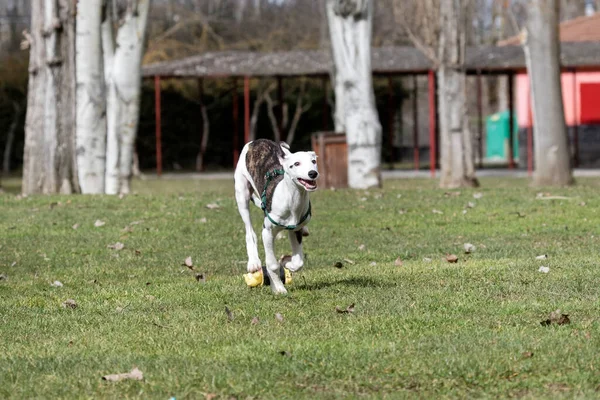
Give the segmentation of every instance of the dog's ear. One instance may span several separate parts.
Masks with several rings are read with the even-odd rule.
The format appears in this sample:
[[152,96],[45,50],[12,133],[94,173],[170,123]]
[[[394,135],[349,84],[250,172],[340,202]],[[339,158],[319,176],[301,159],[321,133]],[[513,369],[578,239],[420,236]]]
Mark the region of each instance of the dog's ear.
[[291,153],[289,144],[283,141],[280,141],[279,143],[280,147],[283,152],[285,156],[289,156]]

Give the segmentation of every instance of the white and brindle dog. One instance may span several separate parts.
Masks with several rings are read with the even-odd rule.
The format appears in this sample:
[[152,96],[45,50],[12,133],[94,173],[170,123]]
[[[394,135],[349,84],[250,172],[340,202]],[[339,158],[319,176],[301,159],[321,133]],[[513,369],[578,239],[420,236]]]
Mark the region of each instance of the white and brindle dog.
[[266,265],[273,293],[283,294],[287,292],[279,276],[280,265],[275,256],[274,239],[279,232],[284,229],[288,230],[292,249],[292,259],[284,266],[292,272],[299,271],[305,262],[302,247],[302,236],[309,234],[305,227],[311,219],[311,206],[308,193],[316,190],[318,174],[315,152],[301,152],[291,153],[288,145],[284,142],[276,143],[269,140],[259,139],[245,144],[234,173],[235,194],[239,212],[245,225],[248,259],[247,270],[252,273],[262,269],[257,246],[257,238],[251,223],[249,208],[250,200],[264,211],[262,237],[265,250]]

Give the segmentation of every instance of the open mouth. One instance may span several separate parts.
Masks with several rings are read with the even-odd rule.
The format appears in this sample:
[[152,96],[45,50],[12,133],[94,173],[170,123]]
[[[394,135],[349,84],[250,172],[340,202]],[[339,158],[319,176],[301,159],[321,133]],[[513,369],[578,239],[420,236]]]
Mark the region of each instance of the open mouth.
[[318,187],[317,186],[316,180],[313,180],[298,178],[298,182],[299,182],[304,186],[306,190],[314,190]]

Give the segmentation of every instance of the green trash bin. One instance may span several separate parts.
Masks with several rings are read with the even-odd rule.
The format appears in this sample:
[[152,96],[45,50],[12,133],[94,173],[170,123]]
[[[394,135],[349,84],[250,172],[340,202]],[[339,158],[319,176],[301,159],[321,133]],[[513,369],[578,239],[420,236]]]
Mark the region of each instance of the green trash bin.
[[[508,162],[509,142],[509,110],[500,112],[491,115],[486,118],[486,149],[485,158],[487,162]],[[518,160],[519,147],[518,142],[518,124],[515,112],[514,118],[513,135],[513,159]]]

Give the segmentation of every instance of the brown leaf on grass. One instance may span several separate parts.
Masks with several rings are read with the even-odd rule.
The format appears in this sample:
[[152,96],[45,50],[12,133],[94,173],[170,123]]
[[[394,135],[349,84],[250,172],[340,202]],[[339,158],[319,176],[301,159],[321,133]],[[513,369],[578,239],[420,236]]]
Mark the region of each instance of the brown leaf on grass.
[[201,273],[196,273],[195,275],[195,279],[200,283],[205,284],[206,282],[206,278],[205,274]]
[[114,382],[130,379],[135,380],[143,380],[143,373],[137,367],[127,373],[123,373],[117,374],[106,375],[102,377],[102,380]]
[[258,317],[255,316],[251,321],[251,325],[256,325],[260,323],[258,322],[260,322]]
[[206,208],[211,209],[218,209],[221,207],[218,204],[214,203],[210,203],[206,205]]
[[67,299],[66,301],[61,304],[63,308],[69,308],[74,309],[78,307],[77,303],[72,299]]
[[344,309],[342,309],[337,306],[336,306],[335,310],[337,313],[344,314],[349,314],[354,312],[355,304],[353,303]]
[[135,255],[139,255],[137,256],[141,255],[141,251],[136,249],[134,252],[135,252]]
[[99,219],[95,221],[94,224],[95,227],[101,227],[105,225],[105,222],[101,220],[99,220]]
[[232,321],[234,320],[234,316],[230,309],[226,306],[225,307],[225,312],[227,316],[228,321]]
[[192,259],[191,255],[190,257],[189,255],[185,260],[183,265],[187,267],[191,270],[194,270]]
[[458,261],[458,257],[456,255],[452,254],[447,254],[446,257],[447,262],[452,263],[457,263]]
[[533,357],[534,353],[529,351],[526,351],[521,354],[523,358],[529,358]]
[[212,400],[217,397],[217,394],[212,393],[208,393],[206,394],[205,395],[205,400]]
[[457,192],[445,192],[444,195],[446,197],[455,197],[460,196],[461,192],[459,191],[455,191]]
[[548,326],[554,323],[554,324],[559,325],[563,325],[570,324],[569,314],[563,314],[560,309],[556,309],[558,310],[554,311],[549,314],[549,318],[540,322],[541,326]]
[[403,262],[401,258],[399,257],[395,260],[394,265],[397,266],[402,266],[403,264]]
[[120,242],[117,242],[113,244],[110,244],[107,246],[109,249],[113,249],[119,251],[123,249],[124,248],[124,244]]
[[278,313],[275,314],[275,318],[278,322],[282,323],[284,322],[284,318],[283,318],[282,314]]

